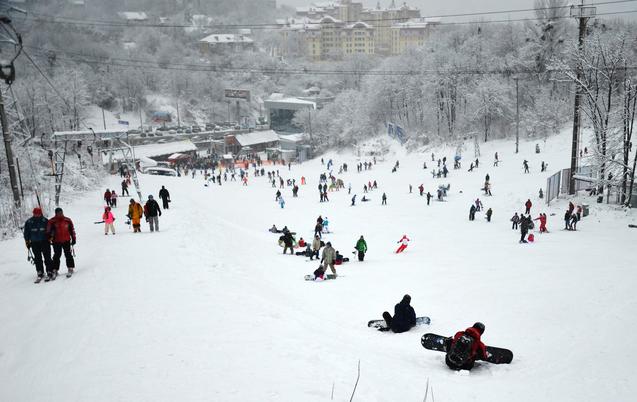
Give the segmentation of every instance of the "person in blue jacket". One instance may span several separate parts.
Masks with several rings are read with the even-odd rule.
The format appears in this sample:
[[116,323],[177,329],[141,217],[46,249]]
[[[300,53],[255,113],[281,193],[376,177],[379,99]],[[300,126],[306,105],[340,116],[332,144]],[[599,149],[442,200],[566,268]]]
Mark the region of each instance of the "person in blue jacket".
[[26,247],[32,251],[38,278],[44,277],[44,268],[46,267],[47,276],[51,277],[53,273],[50,244],[47,233],[47,227],[48,219],[43,216],[41,208],[33,208],[33,216],[26,221],[24,227],[24,238]]
[[414,309],[410,306],[411,298],[407,293],[399,303],[395,305],[394,315],[393,317],[387,312],[383,312],[383,317],[387,323],[387,327],[391,329],[395,333],[401,333],[406,332],[416,325],[416,314]]

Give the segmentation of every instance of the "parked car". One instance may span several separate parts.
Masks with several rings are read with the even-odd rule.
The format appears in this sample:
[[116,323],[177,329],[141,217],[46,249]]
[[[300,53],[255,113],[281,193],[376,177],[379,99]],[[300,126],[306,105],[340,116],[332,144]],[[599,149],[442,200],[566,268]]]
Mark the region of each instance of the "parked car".
[[192,130],[189,128],[185,130],[185,133],[188,134],[192,134]]
[[173,176],[177,176],[177,174],[176,170],[170,168],[155,166],[157,167],[148,167],[143,170],[143,173],[154,175]]
[[213,123],[206,123],[205,125],[205,129],[206,131],[210,131],[214,130],[215,126]]
[[158,131],[168,131],[169,129],[169,128],[165,126],[160,126],[162,127],[159,127],[155,130]]
[[175,129],[171,129],[167,132],[172,135],[178,134],[177,133],[177,131]]
[[159,131],[158,131],[153,134],[156,136],[163,136],[163,133]]
[[148,136],[147,135],[146,133],[141,133],[140,136],[144,138]]
[[192,126],[192,131],[193,133],[197,133],[202,131],[201,128],[202,127],[196,126]]

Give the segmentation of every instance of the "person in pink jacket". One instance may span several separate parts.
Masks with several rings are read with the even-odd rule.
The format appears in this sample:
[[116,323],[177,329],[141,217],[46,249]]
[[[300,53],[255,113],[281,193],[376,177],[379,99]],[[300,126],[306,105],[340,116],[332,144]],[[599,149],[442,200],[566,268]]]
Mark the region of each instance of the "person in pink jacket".
[[102,219],[104,221],[105,225],[105,235],[108,235],[109,229],[113,233],[111,234],[115,235],[114,222],[115,219],[113,215],[109,206],[106,206],[103,214]]

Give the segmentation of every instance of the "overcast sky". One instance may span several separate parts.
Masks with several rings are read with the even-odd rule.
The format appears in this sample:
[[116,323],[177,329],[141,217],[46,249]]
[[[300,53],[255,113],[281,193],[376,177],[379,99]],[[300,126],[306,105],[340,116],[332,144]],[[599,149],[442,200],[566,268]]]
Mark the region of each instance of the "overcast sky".
[[[534,0],[482,0],[478,1],[466,0],[408,0],[407,5],[416,6],[420,9],[423,16],[430,15],[440,15],[477,12],[507,10],[533,8]],[[598,12],[624,11],[633,10],[637,10],[637,1],[620,4],[602,5],[597,7]],[[508,15],[487,16],[481,17],[486,19],[521,18],[528,17],[529,13],[512,13]],[[277,3],[286,4],[293,6],[306,6],[315,1],[305,0],[278,0]],[[366,6],[375,7],[377,0],[362,0]],[[381,0],[380,3],[382,7],[388,6],[392,0]],[[632,19],[637,17],[637,13],[623,15],[622,17],[628,17]],[[402,4],[405,0],[396,0],[396,4]],[[579,0],[571,0],[575,4],[579,3]],[[591,4],[592,0],[587,0],[586,3]],[[319,0],[316,2],[322,2],[327,0]],[[451,21],[451,19],[444,21]]]

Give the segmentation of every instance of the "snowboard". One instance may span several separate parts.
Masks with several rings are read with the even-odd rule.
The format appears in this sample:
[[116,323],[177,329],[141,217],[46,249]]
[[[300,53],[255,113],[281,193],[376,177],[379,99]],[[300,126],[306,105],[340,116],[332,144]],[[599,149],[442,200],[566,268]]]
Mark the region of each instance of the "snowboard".
[[[426,349],[443,352],[446,353],[449,346],[450,346],[452,338],[430,333],[427,333],[422,336],[421,341],[422,346]],[[486,347],[487,355],[487,359],[479,359],[495,364],[508,364],[512,362],[513,355],[512,351],[502,348],[488,346]]]
[[[332,274],[326,274],[328,275],[324,275],[324,279],[322,280],[331,280],[336,279],[336,276]],[[305,277],[304,277],[306,281],[313,281],[315,280],[315,276],[313,275],[305,275]]]
[[[387,322],[383,319],[378,319],[380,320],[370,320],[367,325],[371,328],[382,329],[388,329],[386,323]],[[431,321],[429,317],[423,316],[421,317],[417,317],[416,320],[416,326],[423,325],[429,325]]]
[[637,228],[637,225],[633,224],[629,224],[628,227],[631,228]]

